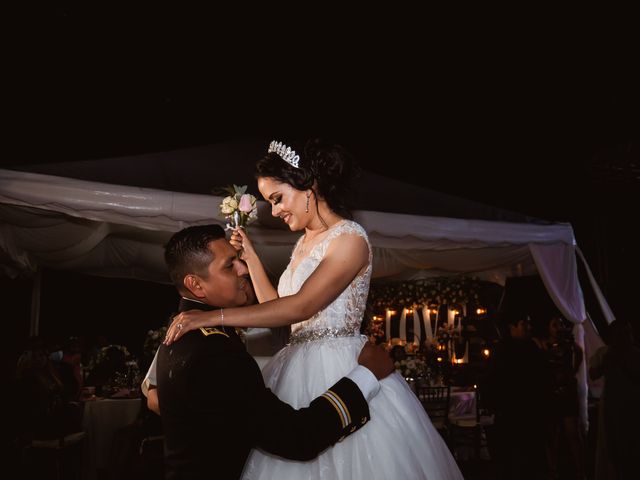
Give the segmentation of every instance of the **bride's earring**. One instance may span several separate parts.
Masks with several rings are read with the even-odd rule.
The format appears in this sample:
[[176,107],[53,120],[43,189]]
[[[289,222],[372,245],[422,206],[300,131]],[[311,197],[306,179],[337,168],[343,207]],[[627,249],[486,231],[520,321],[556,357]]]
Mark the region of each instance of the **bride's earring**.
[[309,213],[309,207],[310,193],[307,193],[306,199],[307,197],[305,212],[308,213]]

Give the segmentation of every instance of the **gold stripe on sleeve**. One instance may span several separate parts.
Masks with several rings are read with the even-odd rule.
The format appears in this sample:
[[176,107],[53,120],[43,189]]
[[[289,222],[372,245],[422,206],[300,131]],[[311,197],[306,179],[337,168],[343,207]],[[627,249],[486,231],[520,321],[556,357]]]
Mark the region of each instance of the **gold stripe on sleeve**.
[[344,428],[348,425],[346,422],[346,418],[344,414],[341,409],[336,402],[331,396],[326,393],[321,396],[324,398],[332,405],[337,412],[340,418],[342,425],[343,429]]
[[346,405],[342,400],[339,395],[332,391],[333,390],[329,390],[326,392],[332,394],[342,407],[343,408],[347,418],[347,424],[351,424],[351,418],[349,410]]

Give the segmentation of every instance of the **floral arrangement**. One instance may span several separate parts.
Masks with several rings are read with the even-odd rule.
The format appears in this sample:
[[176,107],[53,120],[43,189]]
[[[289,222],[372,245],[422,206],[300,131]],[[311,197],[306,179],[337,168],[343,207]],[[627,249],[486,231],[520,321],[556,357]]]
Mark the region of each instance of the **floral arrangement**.
[[396,370],[400,371],[401,375],[406,378],[418,378],[426,376],[428,371],[428,365],[423,359],[418,357],[403,359],[395,362]]
[[407,342],[404,346],[405,352],[410,355],[418,353],[420,346],[412,342]]
[[451,340],[455,341],[459,338],[460,334],[459,330],[452,325],[444,324],[437,327],[436,338],[438,344],[447,344]]
[[366,333],[369,339],[373,343],[378,344],[384,342],[385,338],[384,322],[376,319],[372,319],[367,326]]
[[374,312],[382,312],[388,307],[401,308],[408,308],[425,305],[429,306],[448,305],[459,305],[479,301],[480,281],[472,277],[462,276],[458,277],[448,277],[391,283],[371,286],[368,299],[369,308]]
[[166,335],[168,327],[164,326],[155,330],[149,330],[146,335],[143,347],[144,355],[145,359],[150,363]]
[[123,361],[126,362],[132,359],[133,357],[125,346],[121,345],[112,344],[101,348],[94,357],[90,359],[87,368],[88,371],[91,371],[97,366],[113,357],[114,355],[121,356]]
[[112,344],[101,348],[93,358],[91,359],[87,368],[89,381],[99,382],[95,384],[101,386],[103,393],[113,393],[119,389],[124,388],[134,388],[139,384],[140,378],[140,368],[137,360],[128,350],[125,346]]
[[228,222],[226,228],[231,229],[239,227],[246,227],[248,223],[257,218],[257,202],[256,197],[250,194],[246,193],[247,185],[239,186],[235,184],[224,189],[229,195],[225,197],[220,205],[220,212],[224,215]]

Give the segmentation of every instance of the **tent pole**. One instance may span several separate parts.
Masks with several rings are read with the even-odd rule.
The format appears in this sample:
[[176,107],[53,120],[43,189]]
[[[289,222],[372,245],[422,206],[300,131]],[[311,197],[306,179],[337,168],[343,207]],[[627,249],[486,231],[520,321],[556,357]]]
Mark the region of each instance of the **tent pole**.
[[33,278],[32,288],[31,305],[30,332],[30,336],[38,336],[39,330],[40,305],[42,276],[41,269],[38,268]]

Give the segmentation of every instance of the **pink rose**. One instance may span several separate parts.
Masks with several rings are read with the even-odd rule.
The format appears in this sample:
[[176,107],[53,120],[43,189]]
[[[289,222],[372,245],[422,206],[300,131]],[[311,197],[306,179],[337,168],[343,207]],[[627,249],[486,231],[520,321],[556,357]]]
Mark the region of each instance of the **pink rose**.
[[243,194],[241,197],[239,204],[239,210],[244,213],[250,213],[253,208],[253,207],[250,194]]

